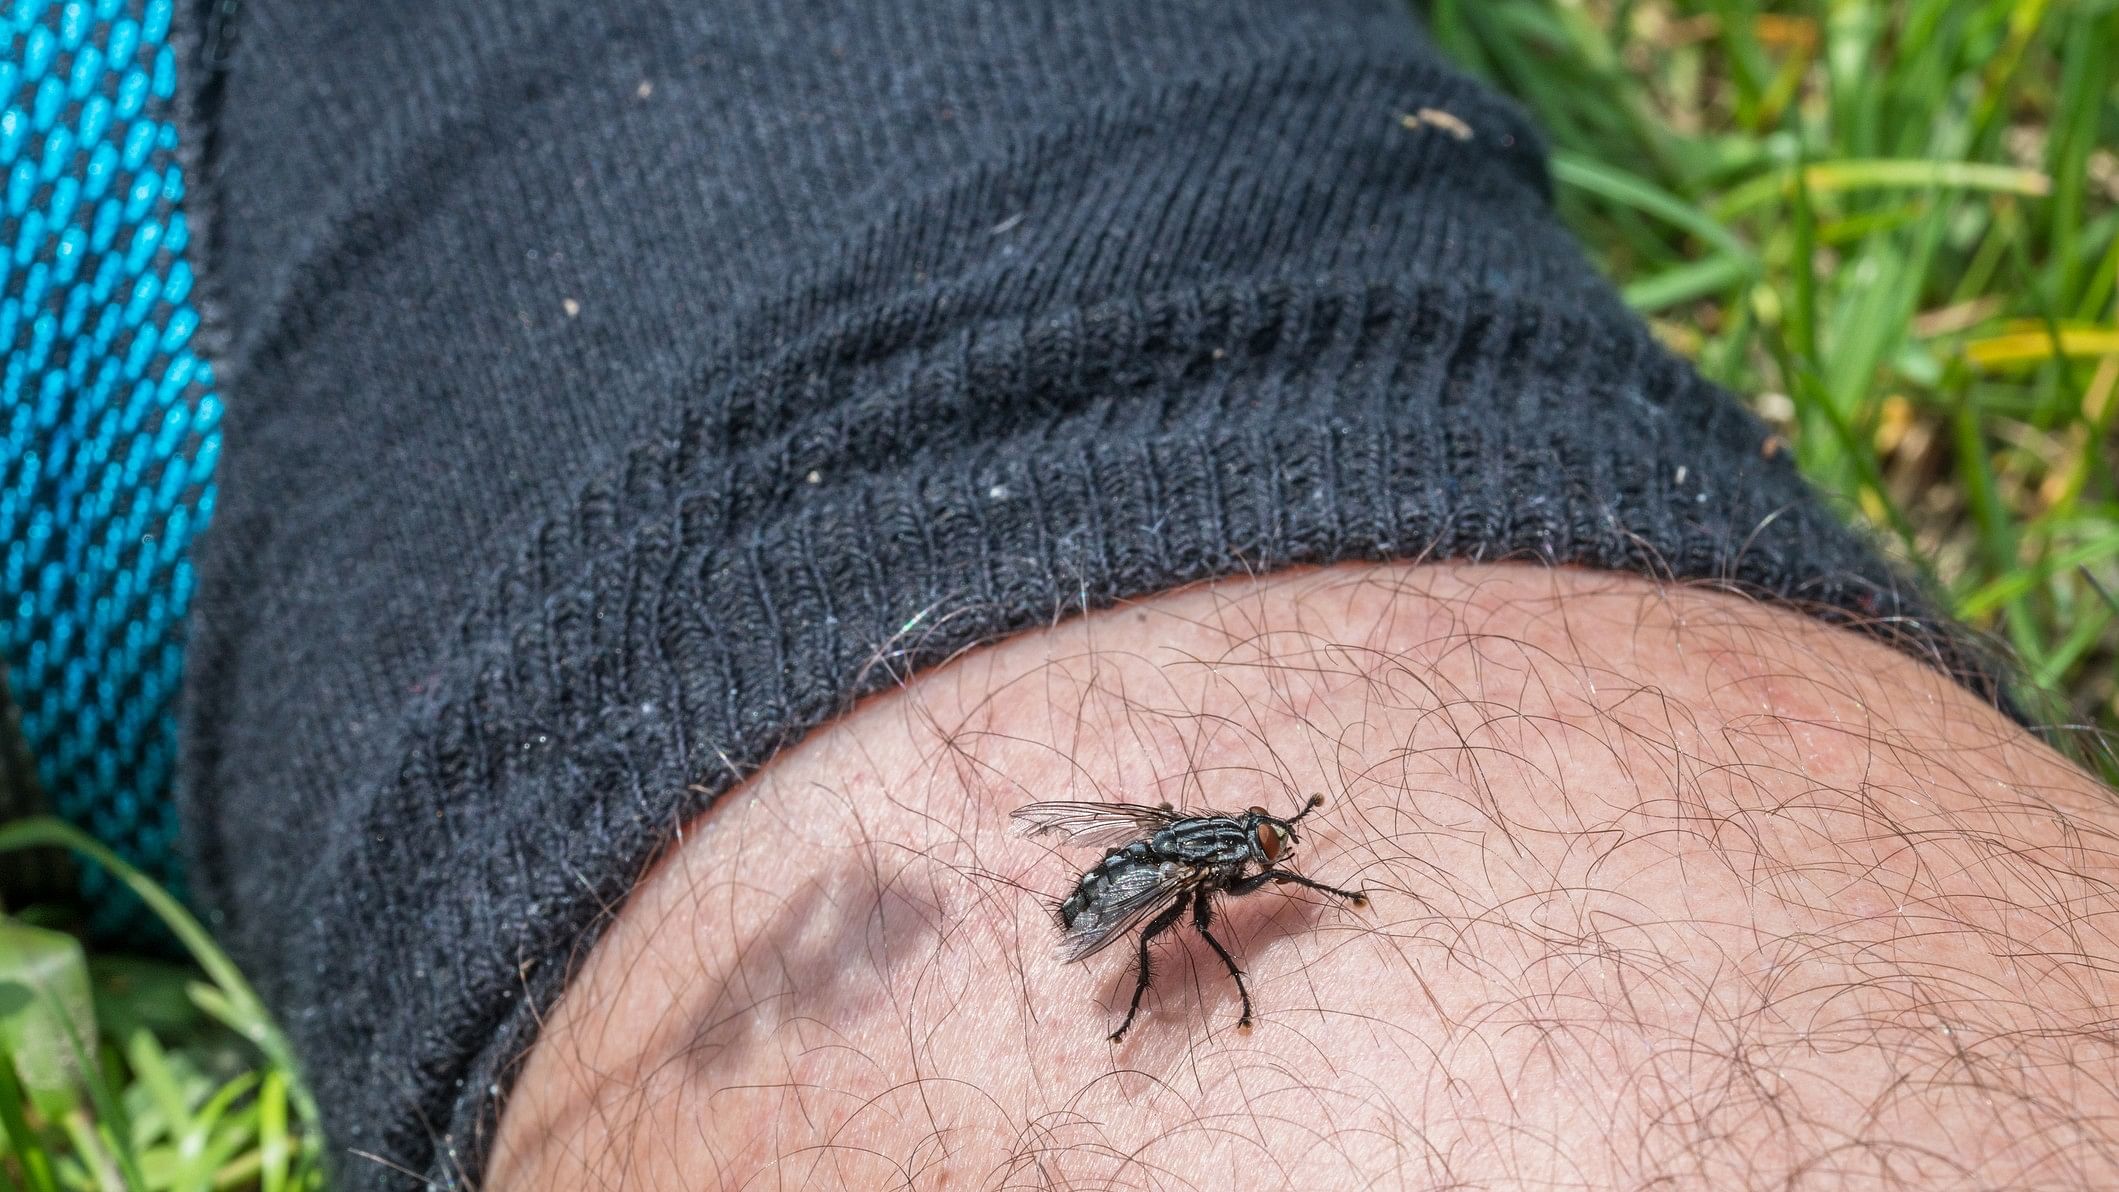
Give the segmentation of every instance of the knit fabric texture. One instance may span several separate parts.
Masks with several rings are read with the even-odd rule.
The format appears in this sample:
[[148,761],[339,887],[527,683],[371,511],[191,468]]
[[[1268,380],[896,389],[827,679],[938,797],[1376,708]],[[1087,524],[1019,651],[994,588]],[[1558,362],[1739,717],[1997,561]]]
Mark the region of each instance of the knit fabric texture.
[[[182,670],[183,622],[194,588],[189,548],[213,506],[220,409],[212,372],[198,354],[178,127],[173,119],[179,56],[171,41],[174,0],[12,0],[0,14],[0,292],[0,420],[0,651],[36,782],[53,811],[87,829],[170,889],[182,891],[172,779],[178,749],[175,704]],[[145,908],[108,874],[91,866],[80,871],[94,932],[136,942],[155,938]]]
[[[1729,583],[1870,628],[1954,671],[1969,661],[1915,593],[1810,494],[1760,425],[1654,342],[1553,219],[1538,140],[1514,108],[1438,62],[1399,0],[862,0],[858,3],[522,0],[247,0],[226,80],[198,112],[214,147],[202,171],[206,280],[229,339],[218,368],[229,394],[220,511],[201,551],[181,783],[197,894],[302,1047],[339,1156],[360,1149],[447,1187],[475,1177],[511,1072],[575,956],[677,825],[856,697],[978,642],[1196,580],[1329,560],[1520,557]],[[342,1160],[342,1187],[411,1186],[393,1165]]]

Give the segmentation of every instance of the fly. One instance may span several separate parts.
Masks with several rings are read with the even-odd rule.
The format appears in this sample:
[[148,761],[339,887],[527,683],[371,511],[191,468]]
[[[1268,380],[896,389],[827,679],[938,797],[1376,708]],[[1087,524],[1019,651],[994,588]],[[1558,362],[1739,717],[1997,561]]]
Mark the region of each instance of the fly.
[[1236,983],[1243,1011],[1237,1027],[1245,1031],[1252,1025],[1252,1004],[1239,966],[1210,930],[1217,894],[1248,895],[1269,883],[1298,885],[1338,897],[1359,909],[1367,904],[1366,892],[1338,889],[1282,868],[1299,840],[1295,825],[1326,802],[1318,793],[1293,817],[1278,817],[1255,805],[1241,814],[1184,812],[1171,806],[1069,802],[1033,803],[1011,813],[1027,835],[1053,837],[1068,845],[1106,847],[1104,859],[1081,875],[1073,891],[1054,908],[1062,932],[1061,957],[1069,962],[1087,959],[1145,921],[1138,939],[1138,977],[1126,1017],[1109,1041],[1121,1042],[1134,1020],[1151,979],[1149,943],[1176,924],[1189,905],[1193,926],[1225,964]]

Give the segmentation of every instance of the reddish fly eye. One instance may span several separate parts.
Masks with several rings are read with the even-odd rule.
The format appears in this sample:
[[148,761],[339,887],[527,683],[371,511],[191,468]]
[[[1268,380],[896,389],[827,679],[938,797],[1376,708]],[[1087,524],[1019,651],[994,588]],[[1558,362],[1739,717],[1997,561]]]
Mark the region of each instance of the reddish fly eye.
[[1283,851],[1283,838],[1277,827],[1269,823],[1260,823],[1255,830],[1255,835],[1259,848],[1268,863],[1277,862]]

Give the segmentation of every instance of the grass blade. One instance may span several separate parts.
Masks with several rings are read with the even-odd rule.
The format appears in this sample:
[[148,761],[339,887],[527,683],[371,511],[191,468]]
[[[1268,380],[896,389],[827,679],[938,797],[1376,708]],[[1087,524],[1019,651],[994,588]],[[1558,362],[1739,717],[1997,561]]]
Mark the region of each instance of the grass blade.
[[[2052,178],[2040,171],[1989,163],[1920,159],[1850,159],[1818,162],[1802,167],[1801,184],[1814,195],[1884,189],[1934,189],[1979,191],[2037,197],[2051,193]],[[1795,167],[1774,171],[1731,190],[1709,210],[1714,218],[1729,221],[1789,197],[1797,184]]]
[[1762,268],[1755,252],[1724,225],[1699,208],[1641,178],[1616,167],[1572,153],[1556,152],[1551,163],[1556,180],[1650,215],[1685,230],[1745,267],[1749,276],[1756,276]]
[[288,1133],[288,1102],[286,1081],[281,1073],[275,1070],[266,1072],[261,1088],[258,1102],[259,1116],[260,1192],[285,1192],[288,1186],[288,1169],[293,1150]]
[[8,1142],[7,1152],[0,1160],[13,1160],[18,1166],[28,1192],[58,1192],[59,1187],[50,1156],[41,1138],[32,1131],[28,1121],[26,1092],[17,1080],[12,1063],[0,1063],[0,1133]]

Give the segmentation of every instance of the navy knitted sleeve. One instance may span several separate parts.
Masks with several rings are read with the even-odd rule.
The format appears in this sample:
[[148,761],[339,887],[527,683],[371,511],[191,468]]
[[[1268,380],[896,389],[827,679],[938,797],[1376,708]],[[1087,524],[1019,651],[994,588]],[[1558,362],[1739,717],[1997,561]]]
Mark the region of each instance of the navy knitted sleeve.
[[[889,673],[869,662],[889,642],[908,669],[1057,616],[1219,575],[1342,559],[1517,556],[1726,582],[1868,626],[1952,669],[1967,661],[1913,592],[1818,503],[1758,423],[1653,342],[1553,219],[1537,138],[1513,107],[1439,63],[1399,0],[722,0],[248,0],[201,48],[221,64],[191,96],[203,155],[193,185],[214,364],[226,399],[219,505],[199,555],[181,778],[194,888],[303,1047],[334,1141],[442,1179],[476,1166],[498,1092],[573,951],[676,824]],[[405,1178],[366,1163],[346,1169],[353,1188]]]

